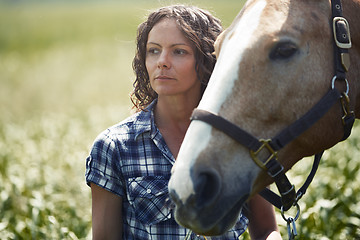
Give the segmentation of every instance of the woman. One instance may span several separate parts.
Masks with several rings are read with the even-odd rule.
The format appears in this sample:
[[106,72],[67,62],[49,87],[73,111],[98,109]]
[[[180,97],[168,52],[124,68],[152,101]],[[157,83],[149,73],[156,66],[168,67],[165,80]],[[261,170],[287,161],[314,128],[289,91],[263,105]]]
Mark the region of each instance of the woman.
[[[132,101],[137,110],[137,113],[118,124],[106,130],[97,137],[87,162],[86,181],[91,186],[92,196],[92,221],[94,239],[184,239],[187,235],[191,239],[235,239],[245,231],[249,220],[241,215],[234,228],[224,235],[217,237],[206,237],[198,236],[177,224],[173,218],[171,205],[168,197],[167,186],[170,176],[170,172],[190,122],[189,118],[193,109],[198,105],[215,63],[213,43],[222,30],[220,21],[207,12],[199,8],[177,5],[161,8],[150,14],[147,20],[138,27],[137,50],[133,65],[136,76],[132,97]],[[259,198],[249,202],[250,231],[253,238],[278,235],[272,207]]]

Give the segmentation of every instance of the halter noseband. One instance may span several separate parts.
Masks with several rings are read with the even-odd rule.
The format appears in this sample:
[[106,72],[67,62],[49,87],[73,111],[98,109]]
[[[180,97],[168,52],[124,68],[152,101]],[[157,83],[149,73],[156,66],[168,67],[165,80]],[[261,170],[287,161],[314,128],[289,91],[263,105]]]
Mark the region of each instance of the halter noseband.
[[[348,50],[351,46],[349,25],[346,19],[342,17],[342,11],[341,0],[331,0],[332,14],[332,28],[334,36],[334,52],[335,74],[331,82],[331,89],[321,98],[319,102],[304,115],[271,139],[258,139],[239,127],[220,116],[201,109],[195,109],[190,120],[197,120],[205,122],[223,132],[236,141],[250,150],[250,154],[255,163],[269,174],[273,178],[281,196],[281,197],[266,188],[260,194],[271,203],[283,211],[286,211],[293,206],[297,206],[297,202],[305,193],[315,174],[323,152],[315,155],[313,167],[303,186],[297,192],[286,176],[283,167],[278,160],[277,156],[277,152],[304,132],[323,117],[330,109],[334,104],[340,100],[343,112],[342,121],[344,129],[343,141],[349,137],[355,118],[353,111],[349,111],[349,99],[348,95],[349,89],[349,85],[345,75],[349,68],[350,60]],[[346,87],[346,91],[341,93],[335,87],[335,81],[345,81]],[[265,160],[260,160],[259,153],[267,150],[269,154]]]

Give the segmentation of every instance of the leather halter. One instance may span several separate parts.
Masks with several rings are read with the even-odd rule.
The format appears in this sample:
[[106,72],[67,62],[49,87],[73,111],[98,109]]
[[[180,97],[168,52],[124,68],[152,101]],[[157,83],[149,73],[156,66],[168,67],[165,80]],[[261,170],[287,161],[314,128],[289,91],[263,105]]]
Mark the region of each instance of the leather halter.
[[[295,191],[295,187],[290,182],[286,176],[283,167],[278,160],[277,156],[277,152],[299,136],[319,120],[340,100],[343,112],[342,120],[344,129],[343,141],[350,135],[355,118],[354,113],[349,110],[349,99],[348,95],[349,89],[349,85],[345,75],[349,68],[350,60],[347,49],[351,47],[349,24],[346,19],[342,17],[342,11],[341,0],[331,0],[332,14],[332,19],[331,23],[334,36],[334,51],[335,75],[332,80],[330,90],[321,98],[319,102],[304,115],[271,139],[257,139],[249,133],[227,120],[220,116],[201,109],[195,109],[190,120],[197,120],[205,122],[223,132],[236,141],[250,150],[250,155],[257,165],[266,171],[273,178],[281,196],[279,196],[267,188],[261,192],[262,196],[275,206],[285,211],[296,205],[298,201],[306,191],[314,176],[318,167],[322,153],[316,154],[315,157],[313,167],[307,179],[298,192]],[[335,87],[335,81],[343,81],[346,85],[346,91],[341,93]],[[262,159],[258,156],[260,152],[263,154],[265,150],[269,153],[267,159]]]

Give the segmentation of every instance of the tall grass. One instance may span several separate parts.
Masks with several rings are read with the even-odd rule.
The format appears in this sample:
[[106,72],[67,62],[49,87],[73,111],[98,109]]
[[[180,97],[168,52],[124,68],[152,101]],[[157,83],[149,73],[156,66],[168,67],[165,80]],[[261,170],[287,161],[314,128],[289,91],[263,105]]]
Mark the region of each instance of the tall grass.
[[[171,1],[55,1],[48,3],[44,1],[0,1],[0,187],[0,239],[89,239],[91,228],[91,204],[90,191],[84,182],[85,160],[93,140],[99,132],[129,115],[130,103],[128,96],[133,78],[131,63],[134,52],[134,40],[137,25],[142,21],[148,10],[175,2]],[[359,174],[359,129],[357,125],[351,138],[326,153],[314,182],[301,202],[302,215],[297,224],[301,239],[360,239]],[[181,1],[195,4],[213,11],[228,26],[241,7],[242,1],[198,1]],[[290,172],[290,177],[298,186],[304,180],[310,166],[311,159],[305,159]],[[286,227],[280,217],[279,223],[284,236],[286,236]],[[242,239],[248,239],[247,233]]]

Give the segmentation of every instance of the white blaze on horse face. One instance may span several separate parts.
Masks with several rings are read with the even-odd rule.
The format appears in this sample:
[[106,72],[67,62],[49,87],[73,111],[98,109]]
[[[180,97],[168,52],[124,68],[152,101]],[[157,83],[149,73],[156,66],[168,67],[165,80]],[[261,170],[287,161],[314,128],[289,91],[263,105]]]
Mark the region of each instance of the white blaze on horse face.
[[[204,95],[198,107],[218,114],[221,107],[226,100],[227,96],[231,94],[234,84],[238,77],[239,66],[241,63],[243,51],[251,44],[251,39],[253,34],[256,30],[263,10],[266,5],[266,0],[256,2],[241,19],[227,34],[223,41],[218,63],[216,65]],[[172,171],[172,175],[168,188],[175,189],[178,196],[183,203],[194,193],[194,187],[191,178],[191,169],[201,152],[208,147],[211,137],[211,126],[205,123],[197,121],[193,121],[190,125],[179,152],[176,163]]]
[[217,64],[216,64],[207,88],[201,101],[198,108],[210,111],[214,113],[218,113],[221,107],[231,93],[235,82],[238,78],[239,65],[241,64],[243,51],[248,48],[248,46],[252,44],[252,37],[257,28],[261,18],[262,12],[266,5],[266,1],[264,0],[263,1],[259,1],[255,4],[242,16],[240,21],[227,33],[223,41]]

